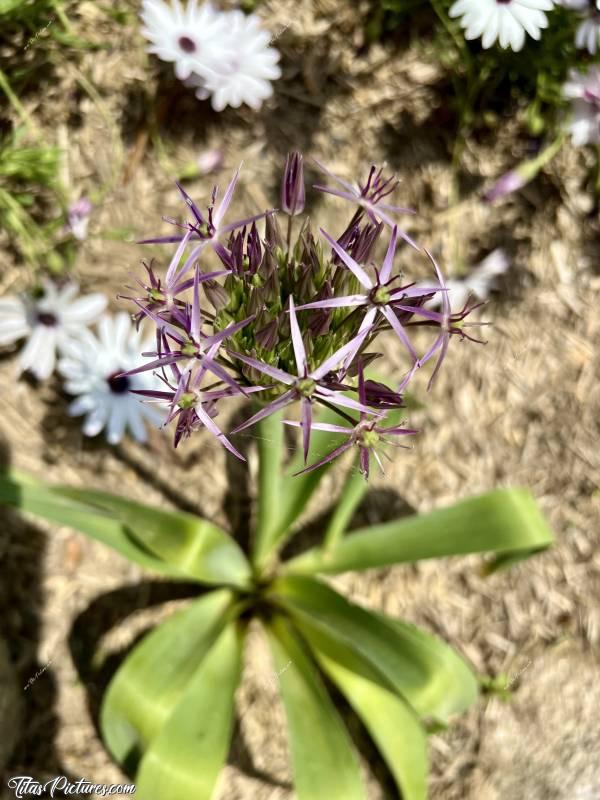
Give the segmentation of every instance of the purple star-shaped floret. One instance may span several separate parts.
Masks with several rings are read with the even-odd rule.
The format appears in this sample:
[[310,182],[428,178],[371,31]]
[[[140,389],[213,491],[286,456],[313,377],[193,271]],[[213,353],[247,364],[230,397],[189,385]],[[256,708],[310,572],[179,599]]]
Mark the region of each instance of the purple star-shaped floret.
[[[381,270],[376,272],[378,278],[374,282],[363,268],[331,237],[321,228],[321,232],[344,263],[351,271],[365,290],[363,294],[349,295],[321,300],[299,306],[297,310],[366,306],[368,310],[360,326],[359,333],[372,327],[378,315],[382,315],[407,349],[415,366],[420,366],[420,361],[412,344],[394,309],[400,301],[413,297],[419,297],[439,291],[439,287],[431,288],[423,288],[412,285],[396,288],[392,286],[398,279],[391,276],[398,235],[397,227],[393,226],[392,235]],[[358,346],[354,351],[350,351],[345,364],[352,362],[358,351]]]
[[[368,480],[371,454],[375,458],[383,473],[383,466],[378,450],[385,444],[404,447],[397,442],[393,441],[390,437],[416,434],[418,431],[397,426],[384,427],[377,423],[382,421],[381,417],[374,419],[369,417],[367,413],[361,411],[359,421],[355,421],[348,417],[349,421],[354,422],[353,427],[349,427],[326,423],[313,423],[313,429],[332,433],[345,435],[347,440],[317,461],[297,474],[302,474],[316,469],[332,461],[354,446],[358,446],[360,468],[361,472]],[[367,403],[367,392],[364,377],[362,362],[359,366],[359,400],[361,404]],[[303,422],[284,420],[285,424],[297,427],[303,427]]]
[[324,378],[352,353],[356,354],[370,331],[366,326],[352,340],[340,348],[319,366],[310,371],[303,341],[298,324],[293,298],[290,297],[289,308],[292,341],[297,371],[297,375],[293,375],[253,358],[230,351],[231,356],[256,369],[289,388],[278,398],[270,403],[231,432],[236,433],[248,428],[291,403],[300,400],[303,432],[304,455],[305,461],[308,455],[312,425],[312,410],[314,402],[338,405],[361,412],[369,413],[370,409],[364,404],[347,397],[341,392],[328,388],[324,383]]

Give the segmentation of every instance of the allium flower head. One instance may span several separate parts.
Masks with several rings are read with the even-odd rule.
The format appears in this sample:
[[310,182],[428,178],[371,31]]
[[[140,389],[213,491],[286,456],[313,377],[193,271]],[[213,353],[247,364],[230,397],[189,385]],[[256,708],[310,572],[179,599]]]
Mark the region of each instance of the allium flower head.
[[58,363],[58,370],[65,380],[65,390],[76,398],[69,407],[69,414],[73,416],[85,415],[82,431],[87,436],[95,436],[105,429],[109,444],[116,444],[121,441],[126,431],[130,431],[136,440],[143,443],[147,438],[145,422],[149,422],[156,427],[163,422],[165,414],[157,409],[142,403],[132,391],[157,386],[157,378],[150,373],[124,377],[123,372],[139,365],[142,360],[141,352],[151,346],[152,341],[134,328],[128,315],[123,312],[114,316],[104,315],[98,324],[98,336],[87,330],[76,340],[70,340],[62,347],[62,356]]
[[591,66],[586,73],[581,73],[574,70],[570,72],[569,79],[563,88],[563,92],[566,97],[572,100],[572,119],[569,125],[573,145],[578,146],[600,143],[600,69],[596,66]]
[[519,51],[524,47],[526,33],[536,40],[541,39],[541,31],[549,25],[545,12],[554,9],[554,0],[457,0],[449,10],[450,17],[461,17],[460,23],[465,31],[465,38],[469,40],[481,38],[483,48],[488,50],[497,40],[502,48],[510,48],[515,51]]
[[[346,435],[348,441],[319,463],[325,463],[356,445],[363,473],[367,476],[371,456],[380,461],[381,444],[414,431],[385,423],[385,414],[404,405],[403,392],[418,369],[437,354],[434,375],[440,368],[453,335],[468,338],[464,320],[472,308],[452,313],[439,267],[432,259],[434,279],[429,287],[406,282],[395,263],[400,234],[395,223],[386,229],[389,206],[382,211],[381,200],[396,186],[373,167],[365,184],[347,197],[358,205],[338,239],[321,229],[321,239],[314,236],[308,219],[298,220],[303,200],[300,154],[289,155],[283,179],[283,204],[287,219],[287,239],[282,236],[275,210],[267,213],[263,229],[259,214],[226,226],[222,220],[238,176],[231,183],[220,206],[215,210],[216,188],[208,212],[202,213],[183,189],[181,194],[194,219],[180,225],[183,235],[149,240],[177,245],[162,281],[154,264],[148,266],[142,295],[134,299],[140,319],[151,320],[156,332],[156,345],[148,362],[126,373],[131,376],[154,370],[162,380],[162,387],[138,392],[147,400],[168,405],[168,421],[175,424],[175,444],[205,428],[232,454],[243,459],[234,438],[284,408],[299,406],[304,458],[309,463],[312,430],[329,430],[319,418],[319,409],[325,407],[339,416],[341,424],[331,431]],[[380,332],[392,331],[406,360],[406,370],[392,378],[392,386],[364,375],[367,365],[384,355],[376,346]],[[229,435],[215,419],[229,397],[252,403],[252,411]],[[415,326],[433,330],[436,336],[422,355],[410,336]],[[424,307],[428,299],[441,295],[442,313]],[[374,256],[380,239],[390,234],[382,261]]]
[[107,301],[103,295],[95,294],[78,297],[78,286],[74,283],[69,283],[60,288],[47,279],[43,284],[43,292],[38,296],[12,297],[0,298],[0,345],[6,345],[27,337],[27,342],[19,356],[20,372],[29,371],[40,380],[46,380],[55,369],[57,348],[63,348],[69,340],[80,337],[89,325],[97,319],[106,307]]

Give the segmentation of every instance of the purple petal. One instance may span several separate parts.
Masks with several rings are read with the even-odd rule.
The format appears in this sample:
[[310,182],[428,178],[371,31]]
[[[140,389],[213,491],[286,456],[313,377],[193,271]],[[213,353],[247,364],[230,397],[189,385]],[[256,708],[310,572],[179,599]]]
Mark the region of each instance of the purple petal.
[[276,380],[287,385],[292,385],[295,381],[297,376],[292,376],[285,372],[277,368],[273,367],[258,360],[238,353],[237,352],[228,350],[229,354],[233,357]]
[[379,412],[338,392],[319,386],[315,392],[315,396],[320,397],[331,403],[352,409],[359,412],[373,415],[377,417],[385,416],[385,412]]
[[354,354],[352,358],[360,348],[371,329],[366,327],[361,331],[349,342],[340,348],[318,367],[310,373],[310,377],[315,380],[319,380],[324,377],[327,373],[333,370],[338,364],[346,359],[350,354]]
[[160,369],[184,358],[181,354],[174,354],[170,356],[164,356],[133,369],[123,373],[124,376],[128,376],[155,369]]
[[233,195],[239,176],[242,164],[240,164],[229,184],[225,193],[214,215],[214,224],[216,229],[219,229],[220,224],[231,202]]
[[310,438],[312,422],[312,402],[307,398],[303,398],[302,403],[302,421],[301,425],[303,432],[303,444],[304,462],[306,465],[310,444]]
[[359,281],[363,287],[369,290],[373,288],[373,282],[367,274],[357,262],[331,237],[321,228],[320,230],[322,234],[330,244],[334,250]]
[[385,316],[391,326],[408,350],[414,362],[418,362],[418,356],[404,329],[391,308],[388,306],[381,306],[380,309],[381,313]]
[[200,332],[202,324],[202,320],[200,304],[199,286],[200,282],[199,278],[200,274],[199,266],[196,266],[194,278],[193,297],[191,320],[191,335],[195,342],[200,343]]
[[312,471],[334,460],[354,445],[351,439],[336,448],[328,454],[310,466],[294,474],[295,477]]
[[385,285],[390,279],[393,265],[393,261],[397,245],[398,230],[396,225],[392,230],[392,235],[381,270],[380,277],[380,282]]
[[166,274],[165,281],[166,285],[170,286],[173,280],[173,277],[176,272],[183,254],[192,234],[190,229],[182,238],[171,261]]
[[317,184],[312,187],[315,189],[323,193],[327,193],[355,203],[359,201],[359,196],[357,191],[348,192],[335,189],[325,186]]
[[255,318],[255,314],[237,323],[231,325],[214,335],[204,337],[203,342],[208,346],[212,346],[225,340],[247,325]]
[[336,175],[323,164],[318,160],[313,158],[314,163],[326,174],[336,182],[340,185],[344,187],[348,192],[354,193],[354,197],[356,197],[358,193],[356,189],[352,184]]
[[368,301],[368,296],[364,295],[349,295],[344,297],[332,298],[301,305],[296,308],[299,310],[325,308],[347,307],[365,305]]
[[275,209],[270,210],[235,222],[219,228],[218,231],[220,234],[224,234],[241,227],[247,226],[254,222],[267,216],[270,214],[274,213]]
[[307,367],[306,353],[297,320],[293,298],[291,295],[289,301],[289,306],[290,324],[293,348],[297,368],[298,376],[301,377],[305,374]]
[[250,427],[284,407],[295,400],[297,395],[294,389],[286,392],[278,398],[270,403],[250,418],[236,427],[231,434],[235,434]]
[[231,443],[206,412],[200,403],[195,409],[197,415],[206,428],[215,435],[215,436],[224,447],[235,456],[242,461],[247,461],[244,457]]
[[[350,428],[327,423],[316,423],[312,422],[312,430],[315,430],[340,434],[351,435],[353,432],[353,428]],[[297,421],[283,420],[283,424],[295,427],[302,428],[302,423]]]
[[369,452],[368,448],[364,447],[360,447],[360,454],[359,458],[360,464],[360,470],[367,480],[369,476],[369,469],[370,465]]
[[180,183],[176,181],[177,188],[178,188],[184,200],[189,207],[193,214],[197,222],[201,225],[206,224],[206,221],[196,205],[186,191],[185,191]]

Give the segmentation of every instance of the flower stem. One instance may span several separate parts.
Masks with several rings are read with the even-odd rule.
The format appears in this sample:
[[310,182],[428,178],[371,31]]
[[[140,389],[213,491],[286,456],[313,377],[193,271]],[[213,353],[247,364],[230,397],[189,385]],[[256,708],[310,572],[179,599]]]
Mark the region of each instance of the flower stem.
[[344,485],[342,494],[336,506],[325,532],[322,547],[323,553],[327,554],[332,552],[343,536],[357,508],[364,496],[368,487],[367,482],[362,474],[354,466]]

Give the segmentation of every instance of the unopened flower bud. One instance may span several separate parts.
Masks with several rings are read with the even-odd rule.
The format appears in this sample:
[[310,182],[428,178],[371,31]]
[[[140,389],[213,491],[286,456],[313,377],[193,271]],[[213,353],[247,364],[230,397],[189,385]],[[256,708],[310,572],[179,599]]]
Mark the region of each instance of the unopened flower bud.
[[282,186],[282,192],[281,205],[284,212],[292,216],[302,213],[305,205],[305,191],[303,165],[303,156],[298,152],[294,152],[287,155]]

